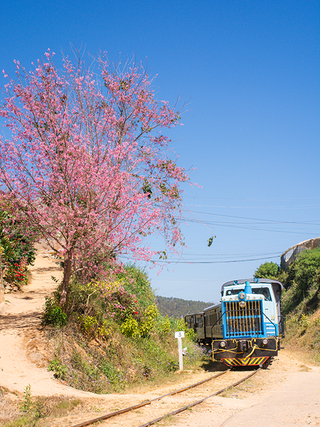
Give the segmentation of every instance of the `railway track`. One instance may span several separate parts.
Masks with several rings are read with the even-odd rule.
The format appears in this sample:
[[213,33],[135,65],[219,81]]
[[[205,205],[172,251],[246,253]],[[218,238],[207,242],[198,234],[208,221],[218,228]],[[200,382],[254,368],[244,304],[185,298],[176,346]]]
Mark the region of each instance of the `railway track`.
[[[119,417],[120,415],[131,412],[150,405],[165,398],[186,392],[191,389],[198,387],[226,374],[231,370],[226,370],[211,377],[183,388],[165,394],[129,407],[106,414],[99,417],[84,421],[70,427],[84,427],[93,425],[99,421],[99,425],[107,425],[106,423],[101,424],[101,422],[106,421],[111,418]],[[204,402],[208,399],[218,395],[244,382],[256,374],[262,368],[259,368],[253,372],[215,392],[209,394],[197,400],[195,400],[172,411],[167,412],[159,417],[140,425],[139,427],[144,427],[151,426],[169,416],[173,416],[178,414]]]

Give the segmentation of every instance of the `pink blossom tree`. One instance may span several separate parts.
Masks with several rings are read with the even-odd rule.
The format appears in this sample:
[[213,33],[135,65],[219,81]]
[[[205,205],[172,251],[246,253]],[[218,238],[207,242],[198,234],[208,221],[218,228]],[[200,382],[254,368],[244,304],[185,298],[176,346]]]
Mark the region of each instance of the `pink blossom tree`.
[[175,164],[169,146],[170,140],[160,132],[162,128],[169,128],[177,124],[180,115],[164,101],[159,102],[155,99],[150,79],[142,67],[128,66],[120,73],[103,58],[97,61],[98,72],[93,73],[82,63],[74,66],[69,59],[64,59],[62,71],[58,69],[53,62],[54,53],[47,51],[44,60],[38,61],[33,71],[28,71],[16,60],[16,77],[12,78],[3,72],[8,81],[4,88],[4,95],[0,110],[0,116],[5,118],[6,136],[0,138],[0,184],[14,202],[17,210],[51,247],[60,248],[64,258],[64,270],[60,303],[65,304],[71,276],[80,270],[84,273],[98,275],[103,273],[102,265],[115,264],[119,254],[132,254],[135,259],[149,260],[155,253],[143,240],[145,236],[155,232],[163,236],[168,249],[173,249],[182,240],[179,226],[181,194],[180,184],[188,179],[185,170]]

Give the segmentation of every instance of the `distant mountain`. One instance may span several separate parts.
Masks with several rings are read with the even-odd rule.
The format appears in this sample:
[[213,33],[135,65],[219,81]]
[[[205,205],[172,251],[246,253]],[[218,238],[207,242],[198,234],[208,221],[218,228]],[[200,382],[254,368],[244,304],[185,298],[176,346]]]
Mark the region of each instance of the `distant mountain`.
[[205,308],[214,304],[215,303],[209,302],[196,301],[190,300],[186,300],[178,298],[166,297],[156,296],[156,302],[159,310],[162,315],[166,315],[178,318],[187,314],[199,313]]

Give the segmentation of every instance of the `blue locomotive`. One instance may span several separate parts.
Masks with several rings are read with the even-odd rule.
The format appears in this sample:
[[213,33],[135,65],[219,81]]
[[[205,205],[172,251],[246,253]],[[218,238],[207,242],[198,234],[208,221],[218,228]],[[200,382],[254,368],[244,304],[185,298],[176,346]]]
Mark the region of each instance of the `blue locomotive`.
[[241,366],[267,365],[273,357],[277,355],[280,348],[280,340],[284,335],[284,323],[281,314],[281,293],[283,286],[281,282],[270,279],[248,279],[231,281],[222,285],[221,292],[221,303],[207,308],[200,313],[185,315],[185,323],[195,331],[199,343],[212,346],[212,352],[214,360],[223,362],[230,367]]

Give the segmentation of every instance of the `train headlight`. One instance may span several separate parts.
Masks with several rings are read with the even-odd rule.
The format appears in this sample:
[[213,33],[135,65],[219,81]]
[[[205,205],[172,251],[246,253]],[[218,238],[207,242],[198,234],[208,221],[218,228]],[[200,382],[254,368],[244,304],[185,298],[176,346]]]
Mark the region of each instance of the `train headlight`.
[[268,340],[267,339],[263,339],[262,343],[265,347],[268,343]]
[[241,300],[244,300],[246,296],[245,292],[241,292],[238,294],[238,298]]
[[220,343],[220,347],[223,348],[227,347],[226,346],[226,342],[222,341]]
[[241,308],[245,308],[246,306],[246,302],[245,301],[241,301],[240,300],[239,305]]

